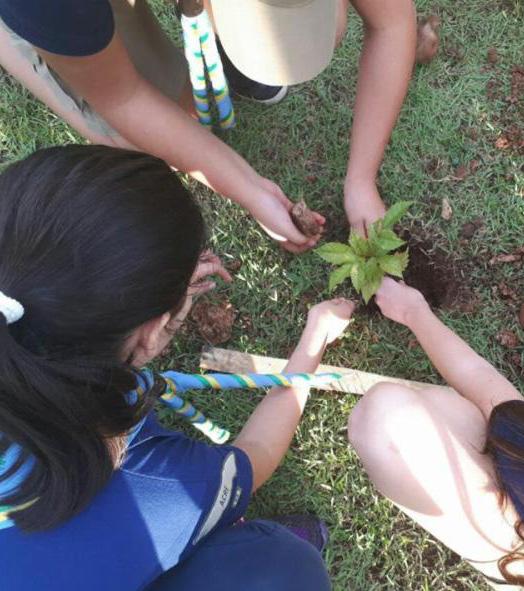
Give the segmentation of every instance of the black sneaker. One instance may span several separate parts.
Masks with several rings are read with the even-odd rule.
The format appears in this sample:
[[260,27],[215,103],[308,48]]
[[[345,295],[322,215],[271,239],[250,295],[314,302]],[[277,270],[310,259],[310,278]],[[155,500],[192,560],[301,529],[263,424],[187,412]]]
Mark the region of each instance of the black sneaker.
[[249,99],[263,104],[270,105],[276,104],[282,100],[286,95],[288,90],[288,86],[270,86],[254,81],[246,76],[236,68],[227,55],[218,37],[217,36],[216,40],[219,53],[221,57],[225,75],[232,92],[241,97]]
[[326,524],[320,519],[314,515],[308,514],[298,515],[293,514],[268,518],[272,521],[278,523],[300,538],[310,543],[322,554],[329,541],[329,533]]

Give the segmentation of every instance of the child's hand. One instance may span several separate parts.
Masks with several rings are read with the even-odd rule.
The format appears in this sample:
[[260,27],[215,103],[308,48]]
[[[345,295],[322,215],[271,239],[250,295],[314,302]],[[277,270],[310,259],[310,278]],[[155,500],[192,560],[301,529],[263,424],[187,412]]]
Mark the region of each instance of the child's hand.
[[[289,200],[278,185],[267,179],[261,178],[258,182],[258,192],[254,191],[255,199],[246,207],[250,212],[267,234],[279,243],[281,247],[290,252],[296,254],[304,252],[314,247],[320,238],[321,234],[313,237],[307,237],[300,232],[292,221],[291,212],[294,203]],[[325,218],[318,213],[312,212],[321,228],[325,223]]]
[[417,290],[408,286],[402,282],[397,282],[389,277],[385,277],[376,295],[376,302],[384,315],[388,318],[407,326],[409,322],[409,315],[418,309],[429,309],[429,306],[421,293]]
[[215,275],[220,277],[225,281],[229,283],[233,280],[228,271],[226,270],[218,256],[208,250],[200,255],[199,261],[191,279],[184,304],[180,310],[170,321],[168,327],[171,331],[175,331],[181,326],[190,310],[195,297],[199,296],[212,290],[216,287],[215,282],[208,278]]
[[348,325],[351,317],[355,308],[355,303],[349,300],[342,298],[335,299],[322,302],[312,307],[309,312],[306,330],[313,330],[316,337],[321,338],[325,344],[330,344],[342,334]]

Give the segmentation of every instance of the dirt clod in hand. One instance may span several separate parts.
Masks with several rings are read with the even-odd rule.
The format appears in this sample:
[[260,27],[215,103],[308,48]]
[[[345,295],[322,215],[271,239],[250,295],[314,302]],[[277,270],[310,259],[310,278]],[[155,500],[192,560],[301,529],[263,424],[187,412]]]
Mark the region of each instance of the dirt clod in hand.
[[201,298],[193,307],[191,314],[191,318],[196,324],[200,334],[206,341],[212,345],[217,345],[227,342],[231,337],[232,333],[232,329],[237,313],[231,303],[225,298],[219,301],[213,302],[206,298]]
[[432,61],[438,51],[439,45],[439,37],[438,30],[440,26],[440,18],[435,15],[430,15],[432,16],[420,18],[418,23],[417,34],[416,63],[421,64],[426,64]]
[[515,333],[509,330],[505,329],[496,334],[495,338],[501,345],[507,348],[512,349],[518,347],[520,343],[519,339]]
[[290,214],[293,221],[298,230],[307,237],[311,237],[319,235],[322,231],[322,227],[318,222],[313,213],[307,206],[303,199],[301,200],[292,207]]

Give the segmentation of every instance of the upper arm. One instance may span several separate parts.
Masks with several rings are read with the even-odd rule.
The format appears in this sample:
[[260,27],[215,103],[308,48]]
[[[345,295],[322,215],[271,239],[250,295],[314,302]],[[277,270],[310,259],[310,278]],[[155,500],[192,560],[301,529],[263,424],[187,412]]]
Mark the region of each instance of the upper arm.
[[249,457],[241,450],[232,446],[212,446],[192,440],[176,432],[170,432],[160,428],[155,421],[150,421],[135,438],[128,451],[123,470],[138,478],[163,482],[166,496],[161,502],[177,501],[175,490],[183,490],[184,498],[191,497],[193,506],[194,529],[191,538],[193,546],[217,528],[235,523],[245,512],[251,496],[253,474]]
[[366,27],[373,29],[386,29],[392,26],[406,25],[414,27],[416,20],[416,11],[412,0],[350,0],[352,5],[363,20]]
[[93,55],[80,57],[59,55],[37,48],[39,52],[52,69],[79,95],[86,99],[94,109],[102,113],[115,106],[124,104],[136,91],[141,81],[140,77],[120,37],[116,33],[107,47]]
[[466,397],[473,401],[478,407],[486,419],[488,420],[494,408],[500,404],[512,400],[522,400],[522,396],[514,386],[492,366],[487,361],[486,363],[469,370],[470,377],[468,385],[469,393]]
[[0,0],[0,16],[17,35],[34,46],[44,60],[75,93],[88,101],[96,111],[102,112],[113,104],[122,104],[135,90],[140,78],[123,44],[115,30],[114,16],[109,0]]

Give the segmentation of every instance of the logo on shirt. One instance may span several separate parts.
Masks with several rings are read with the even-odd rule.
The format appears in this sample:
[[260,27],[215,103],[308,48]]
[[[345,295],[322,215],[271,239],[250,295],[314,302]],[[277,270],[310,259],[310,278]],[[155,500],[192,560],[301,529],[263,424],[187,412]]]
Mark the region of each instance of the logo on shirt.
[[199,532],[193,541],[193,545],[195,545],[208,534],[218,523],[227,509],[232,496],[233,484],[235,478],[237,474],[237,469],[235,456],[232,451],[226,458],[222,467],[221,482],[213,505],[206,519]]

